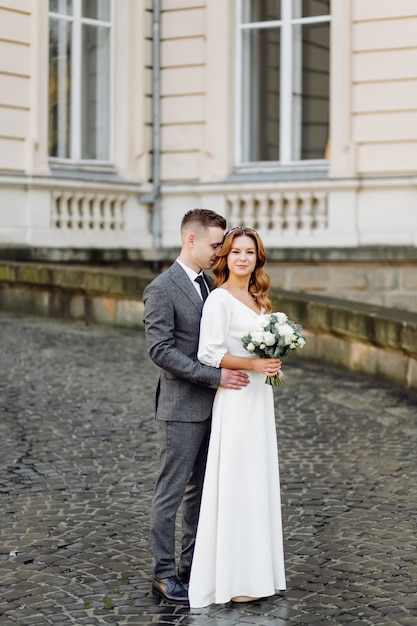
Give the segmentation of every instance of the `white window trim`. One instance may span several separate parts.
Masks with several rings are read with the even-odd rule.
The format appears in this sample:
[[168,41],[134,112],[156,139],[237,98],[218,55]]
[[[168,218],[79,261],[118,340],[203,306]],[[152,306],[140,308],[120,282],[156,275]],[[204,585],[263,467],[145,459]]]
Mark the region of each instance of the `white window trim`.
[[[292,26],[299,24],[304,25],[309,24],[331,22],[331,15],[327,15],[297,18],[291,18],[291,4],[294,0],[282,0],[282,19],[263,22],[242,23],[242,0],[237,0],[236,15],[236,83],[235,108],[237,113],[235,119],[235,157],[236,169],[242,173],[255,172],[261,173],[279,170],[279,171],[326,170],[329,165],[328,159],[300,160],[291,160],[291,150],[293,138],[292,83],[293,76],[292,69]],[[255,29],[267,29],[281,27],[281,78],[280,82],[281,90],[280,145],[280,161],[243,161],[241,158],[244,153],[243,146],[248,140],[248,135],[243,137],[242,130],[243,124],[242,87],[242,35],[244,31]],[[249,124],[245,122],[245,128],[249,128]]]
[[[72,46],[71,95],[70,149],[71,156],[67,158],[49,156],[49,162],[52,167],[73,169],[77,166],[88,169],[95,168],[102,170],[112,169],[114,160],[114,113],[115,109],[114,76],[114,57],[115,45],[114,41],[115,33],[114,23],[115,13],[114,1],[110,0],[110,21],[104,20],[97,20],[81,16],[81,10],[82,0],[73,0],[73,15],[67,15],[55,12],[49,12],[48,16],[72,23]],[[109,160],[81,159],[81,58],[82,28],[84,24],[109,28],[110,34],[110,64],[109,87],[109,120],[110,124],[109,139]]]

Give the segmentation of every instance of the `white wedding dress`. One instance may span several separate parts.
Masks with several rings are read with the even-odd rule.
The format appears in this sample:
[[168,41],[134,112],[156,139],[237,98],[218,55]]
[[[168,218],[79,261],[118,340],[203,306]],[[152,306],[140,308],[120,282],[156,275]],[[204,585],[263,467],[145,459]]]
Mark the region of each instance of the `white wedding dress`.
[[[250,383],[241,390],[218,389],[214,400],[212,428],[203,493],[189,588],[190,608],[200,608],[215,603],[226,603],[236,596],[266,597],[286,587],[284,563],[278,458],[272,386],[265,384],[265,374],[249,371]],[[243,348],[242,338],[257,320],[257,314],[221,287],[210,293],[204,307],[200,333],[199,360],[217,368],[226,352],[247,357],[252,355]]]

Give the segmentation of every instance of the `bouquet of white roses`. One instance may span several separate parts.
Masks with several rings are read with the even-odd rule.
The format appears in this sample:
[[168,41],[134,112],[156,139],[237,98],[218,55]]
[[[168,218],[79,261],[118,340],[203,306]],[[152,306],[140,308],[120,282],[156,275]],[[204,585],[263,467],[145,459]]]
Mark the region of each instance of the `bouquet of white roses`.
[[[285,313],[279,312],[266,314],[259,317],[256,323],[242,339],[243,344],[246,350],[262,358],[280,358],[284,357],[292,350],[302,348],[305,344],[305,339],[302,334],[302,326],[295,323],[287,317]],[[265,382],[275,386],[282,384],[278,374],[274,376],[268,376]]]

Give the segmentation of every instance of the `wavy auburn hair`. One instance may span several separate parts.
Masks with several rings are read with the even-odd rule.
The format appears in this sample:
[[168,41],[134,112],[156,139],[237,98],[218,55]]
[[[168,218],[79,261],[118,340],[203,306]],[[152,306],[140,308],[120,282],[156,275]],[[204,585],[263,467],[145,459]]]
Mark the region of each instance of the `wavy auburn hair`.
[[251,275],[249,285],[249,292],[253,295],[260,306],[263,307],[266,313],[272,312],[272,304],[268,294],[270,286],[270,280],[268,275],[264,268],[266,260],[266,251],[259,235],[256,231],[250,228],[240,227],[235,227],[225,233],[224,239],[220,250],[217,254],[218,258],[212,269],[215,276],[213,288],[219,287],[225,283],[229,276],[229,269],[227,265],[227,257],[232,249],[234,240],[238,237],[247,236],[255,242],[257,260],[255,268]]

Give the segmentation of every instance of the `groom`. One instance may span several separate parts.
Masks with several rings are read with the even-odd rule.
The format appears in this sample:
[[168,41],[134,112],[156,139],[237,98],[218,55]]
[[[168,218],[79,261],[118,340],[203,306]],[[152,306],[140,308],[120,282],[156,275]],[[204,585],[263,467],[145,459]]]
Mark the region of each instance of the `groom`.
[[[188,603],[187,585],[189,578],[199,512],[210,430],[212,405],[216,389],[220,386],[239,390],[248,384],[247,374],[238,371],[214,368],[201,364],[197,359],[200,321],[203,303],[211,286],[211,279],[201,271],[212,267],[222,243],[226,222],[223,217],[210,210],[193,209],[184,215],[181,225],[182,248],[179,257],[168,270],[157,277],[144,291],[144,319],[147,344],[150,357],[161,370],[156,392],[156,416],[160,447],[160,470],[156,483],[151,512],[151,542],[155,565],[152,588],[156,594],[171,602]],[[178,568],[176,571],[175,548],[175,528],[176,514],[182,502],[182,544]]]

